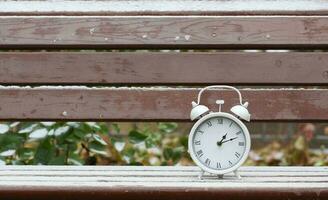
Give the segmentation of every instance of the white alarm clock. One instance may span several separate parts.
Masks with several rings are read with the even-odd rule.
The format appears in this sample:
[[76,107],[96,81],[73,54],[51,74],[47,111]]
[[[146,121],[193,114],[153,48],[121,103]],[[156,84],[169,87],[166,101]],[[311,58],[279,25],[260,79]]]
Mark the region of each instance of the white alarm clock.
[[[234,87],[222,85],[215,85],[203,88],[199,93],[197,103],[192,101],[192,109],[190,115],[192,121],[197,119],[197,122],[193,126],[189,134],[188,147],[189,154],[197,166],[201,167],[201,173],[199,177],[201,179],[205,171],[206,172],[218,175],[219,178],[222,178],[224,174],[234,172],[237,177],[240,178],[237,170],[244,162],[247,159],[251,144],[249,132],[246,126],[240,119],[250,121],[250,115],[247,109],[248,102],[243,103],[240,91]],[[221,108],[224,103],[224,100],[217,100],[216,102],[219,106],[219,112],[210,112],[208,107],[200,104],[201,95],[206,90],[215,88],[232,89],[238,93],[239,97],[239,105],[235,105],[231,109],[232,114],[221,111]]]

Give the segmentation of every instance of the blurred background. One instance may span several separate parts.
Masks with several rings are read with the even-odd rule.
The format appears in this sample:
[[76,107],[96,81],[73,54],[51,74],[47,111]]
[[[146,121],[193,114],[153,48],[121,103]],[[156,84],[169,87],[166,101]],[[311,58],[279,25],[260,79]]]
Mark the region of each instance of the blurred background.
[[[1,122],[0,127],[0,165],[194,165],[187,152],[188,135],[193,123],[172,123],[168,122],[156,123],[116,123],[94,122]],[[274,123],[252,122],[247,124],[252,138],[252,145],[248,160],[244,165],[281,166],[295,165],[310,166],[319,166],[328,165],[328,149],[328,123]]]

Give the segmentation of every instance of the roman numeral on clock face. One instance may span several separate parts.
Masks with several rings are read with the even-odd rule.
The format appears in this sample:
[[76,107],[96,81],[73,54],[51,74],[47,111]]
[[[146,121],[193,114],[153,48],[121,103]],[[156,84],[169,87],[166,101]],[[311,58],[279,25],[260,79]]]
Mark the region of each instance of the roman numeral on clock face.
[[221,118],[216,119],[218,120],[218,124],[223,124],[223,119]]
[[217,164],[217,168],[221,168],[221,165],[218,161]]
[[240,146],[244,146],[246,144],[243,142],[239,142],[238,145]]
[[241,155],[237,152],[235,152],[235,155],[238,159],[240,156]]
[[238,135],[242,133],[243,132],[239,131],[235,134]]
[[200,145],[202,143],[199,141],[195,141],[194,144],[196,145]]
[[229,165],[232,165],[232,163],[233,162],[229,161]]
[[207,121],[206,123],[208,126],[209,127],[213,126],[212,125],[211,121]]
[[210,165],[211,161],[211,160],[207,158],[205,161],[205,163],[208,167]]
[[199,157],[203,156],[203,152],[204,151],[201,150],[197,151],[198,158]]

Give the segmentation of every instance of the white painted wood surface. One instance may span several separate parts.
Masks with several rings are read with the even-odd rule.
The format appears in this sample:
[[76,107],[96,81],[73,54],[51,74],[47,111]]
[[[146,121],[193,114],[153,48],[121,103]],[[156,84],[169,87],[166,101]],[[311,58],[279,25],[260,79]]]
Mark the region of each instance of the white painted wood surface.
[[16,1],[10,0],[8,1],[0,1],[0,13],[17,13],[21,14],[28,13],[68,13],[72,12],[87,13],[101,13],[105,14],[114,13],[126,13],[133,12],[137,13],[144,12],[148,13],[161,12],[173,12],[177,13],[192,12],[240,12],[244,13],[251,12],[287,12],[310,11],[328,11],[328,1],[322,0],[246,0],[228,0],[230,1],[222,0],[171,0],[113,0],[109,1],[99,0],[89,0],[85,1],[77,0],[59,0],[53,1],[49,0],[43,1],[37,1],[33,0],[29,1]]
[[36,187],[40,188],[44,187],[51,188],[91,187],[118,188],[122,187],[137,188],[141,187],[150,188],[210,188],[214,189],[235,188],[290,188],[305,188],[328,189],[328,167],[241,167],[240,172],[242,179],[238,180],[232,174],[228,174],[225,179],[217,179],[216,176],[207,174],[202,181],[197,178],[200,171],[198,167],[165,167],[105,166],[85,166],[81,167],[75,166],[2,166],[0,169],[0,188],[13,187],[17,188],[32,187]]

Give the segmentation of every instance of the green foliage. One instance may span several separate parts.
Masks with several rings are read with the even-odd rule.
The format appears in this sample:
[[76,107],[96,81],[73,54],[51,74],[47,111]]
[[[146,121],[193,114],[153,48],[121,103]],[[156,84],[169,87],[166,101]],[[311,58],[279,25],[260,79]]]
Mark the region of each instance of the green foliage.
[[169,134],[176,131],[178,127],[176,123],[158,123],[156,129],[151,131],[149,127],[139,128],[136,126],[126,134],[121,132],[119,125],[115,124],[88,122],[42,122],[36,123],[26,122],[0,123],[0,164],[27,165],[83,165],[106,164],[155,165],[170,164],[174,164],[180,161],[182,157],[186,157],[186,144],[179,142],[186,140],[186,136],[173,137]]
[[81,165],[85,164],[86,159],[84,159],[86,152],[90,154],[107,154],[106,149],[107,142],[104,141],[101,136],[108,133],[108,128],[104,123],[83,122],[42,122],[38,123],[24,122],[20,123],[15,121],[15,123],[1,124],[0,127],[0,163],[4,164],[16,164],[55,165],[63,165],[68,164]]

